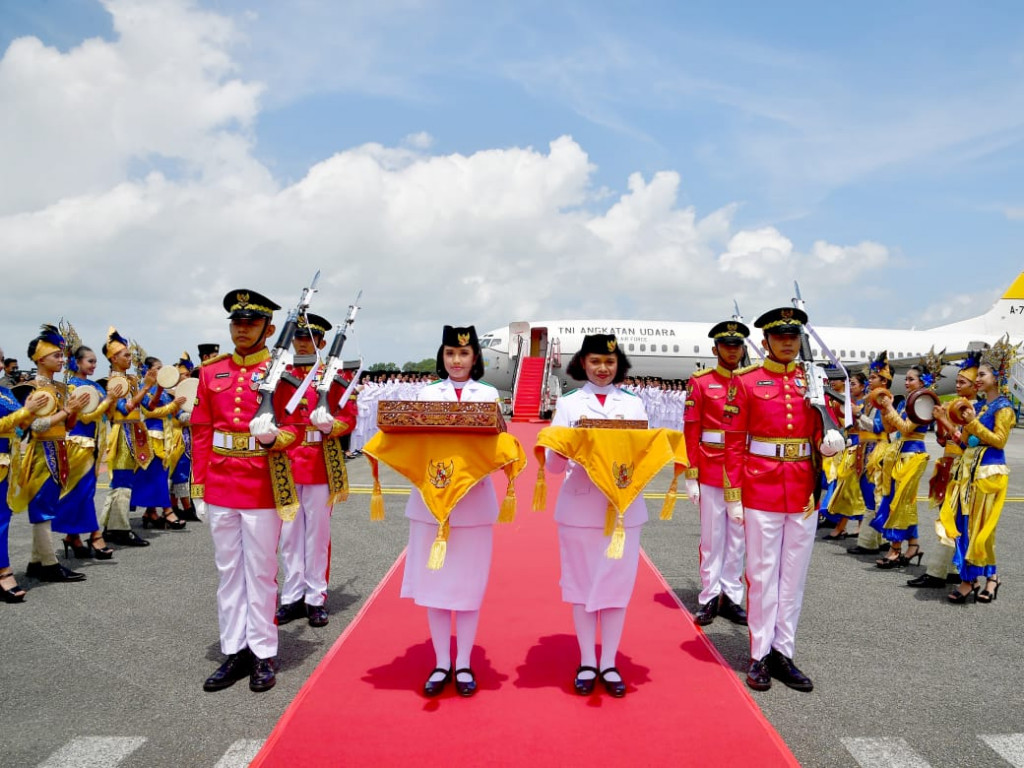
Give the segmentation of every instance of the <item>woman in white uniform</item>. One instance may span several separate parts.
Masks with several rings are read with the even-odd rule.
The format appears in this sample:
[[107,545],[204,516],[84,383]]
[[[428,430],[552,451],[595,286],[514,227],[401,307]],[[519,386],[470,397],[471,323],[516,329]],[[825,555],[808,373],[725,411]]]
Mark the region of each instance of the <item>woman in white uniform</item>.
[[[620,559],[610,559],[606,554],[610,538],[604,532],[608,501],[582,467],[549,450],[546,455],[546,468],[555,473],[567,472],[557,500],[555,516],[559,534],[562,600],[573,605],[573,615],[581,658],[573,686],[579,695],[590,695],[599,676],[608,693],[616,697],[625,696],[626,685],[614,664],[624,625],[626,608],[633,590],[638,564],[641,528],[648,518],[647,508],[641,494],[624,513],[625,539],[624,556]],[[647,412],[640,398],[616,385],[624,380],[631,365],[613,335],[588,335],[567,368],[567,374],[586,384],[558,399],[552,426],[575,427],[581,418],[647,420]],[[596,645],[599,624],[601,633],[601,657],[598,665]]]
[[[456,691],[463,696],[472,696],[478,688],[469,663],[478,625],[480,608],[489,576],[493,541],[493,526],[498,517],[499,508],[492,480],[488,477],[473,486],[452,510],[449,520],[450,529],[444,566],[438,570],[430,570],[427,565],[432,545],[438,534],[439,522],[428,509],[418,491],[411,493],[405,513],[411,524],[401,594],[427,609],[428,622],[437,665],[424,684],[424,694],[429,697],[438,696],[452,679],[451,630],[454,615],[456,642],[454,673]],[[421,389],[416,399],[422,401],[495,402],[500,394],[493,386],[480,381],[484,371],[479,343],[474,326],[460,327],[445,326],[437,358],[438,381]]]

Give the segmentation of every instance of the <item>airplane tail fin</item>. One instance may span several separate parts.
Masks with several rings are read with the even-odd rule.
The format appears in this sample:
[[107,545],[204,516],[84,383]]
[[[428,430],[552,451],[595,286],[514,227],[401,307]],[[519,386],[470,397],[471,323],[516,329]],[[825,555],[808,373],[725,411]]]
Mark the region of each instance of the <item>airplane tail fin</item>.
[[1019,340],[1024,339],[1024,271],[1022,271],[1004,293],[987,312],[976,317],[932,329],[968,333],[977,333],[985,335],[1001,335],[1009,332],[1010,339]]

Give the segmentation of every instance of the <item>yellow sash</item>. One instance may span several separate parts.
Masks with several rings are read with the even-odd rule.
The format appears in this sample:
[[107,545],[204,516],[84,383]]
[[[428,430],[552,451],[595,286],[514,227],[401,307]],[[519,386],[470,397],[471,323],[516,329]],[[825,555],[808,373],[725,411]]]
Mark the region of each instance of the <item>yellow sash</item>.
[[582,466],[590,479],[608,500],[605,534],[612,536],[606,555],[612,559],[622,558],[625,540],[624,517],[625,511],[661,469],[674,462],[674,474],[659,518],[670,520],[676,497],[678,477],[689,466],[683,433],[663,428],[648,430],[622,429],[583,429],[552,426],[540,431],[534,451],[540,465],[535,490],[533,508],[538,511],[545,507],[546,485],[544,477],[545,449],[550,449]]
[[453,433],[446,430],[424,430],[415,432],[397,433],[378,432],[363,448],[363,452],[369,459],[374,480],[371,502],[371,519],[380,520],[384,518],[383,497],[379,480],[379,462],[383,462],[407,478],[419,491],[427,508],[440,524],[428,561],[428,568],[438,571],[444,564],[451,511],[470,489],[485,476],[499,469],[504,469],[508,482],[506,494],[501,506],[499,522],[512,522],[515,512],[514,478],[526,467],[526,454],[518,440],[510,433],[486,434]]

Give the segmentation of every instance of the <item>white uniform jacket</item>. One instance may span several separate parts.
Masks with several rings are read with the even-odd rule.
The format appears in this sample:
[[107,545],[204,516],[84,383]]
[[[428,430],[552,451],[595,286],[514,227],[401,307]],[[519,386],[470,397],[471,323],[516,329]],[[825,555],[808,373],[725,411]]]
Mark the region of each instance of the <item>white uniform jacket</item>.
[[[472,487],[453,509],[449,521],[451,527],[463,527],[495,524],[498,516],[499,508],[492,479],[488,476]],[[455,387],[449,379],[443,379],[419,389],[416,400],[425,401],[455,402],[460,400],[455,393]],[[499,399],[498,390],[489,384],[471,379],[462,387],[461,402],[493,402]],[[408,519],[437,524],[437,520],[425,505],[419,493],[415,490],[411,493],[405,514]]]
[[[647,420],[648,416],[642,400],[634,394],[614,386],[598,387],[588,382],[583,386],[560,397],[552,421],[552,426],[574,427],[581,417],[602,419]],[[548,450],[546,456],[547,467],[554,472],[568,471],[560,491],[555,514],[556,523],[577,527],[604,527],[608,500],[592,482],[582,467]],[[629,527],[642,525],[648,518],[646,503],[641,494],[628,508],[624,517],[624,526]],[[601,405],[595,394],[606,394],[605,404]]]

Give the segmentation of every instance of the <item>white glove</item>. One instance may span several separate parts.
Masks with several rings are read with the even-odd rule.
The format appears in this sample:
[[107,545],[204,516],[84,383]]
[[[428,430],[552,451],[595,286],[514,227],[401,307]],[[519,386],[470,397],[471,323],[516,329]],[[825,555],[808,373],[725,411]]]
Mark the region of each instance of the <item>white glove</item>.
[[317,407],[310,415],[309,419],[311,424],[316,427],[324,434],[330,434],[334,426],[334,418],[328,411],[326,407]]
[[699,506],[700,498],[700,489],[698,480],[695,478],[687,478],[685,481],[687,494],[692,503]]
[[741,501],[726,501],[726,509],[728,517],[734,521],[740,523],[744,522],[744,509]]
[[204,499],[192,499],[192,505],[196,515],[203,521],[207,515],[207,505]]
[[842,434],[838,430],[830,429],[825,432],[822,442],[819,447],[822,456],[829,457],[834,456],[845,448],[845,440]]
[[275,442],[281,431],[274,422],[272,414],[264,414],[256,417],[249,422],[249,432],[261,443],[266,445]]

